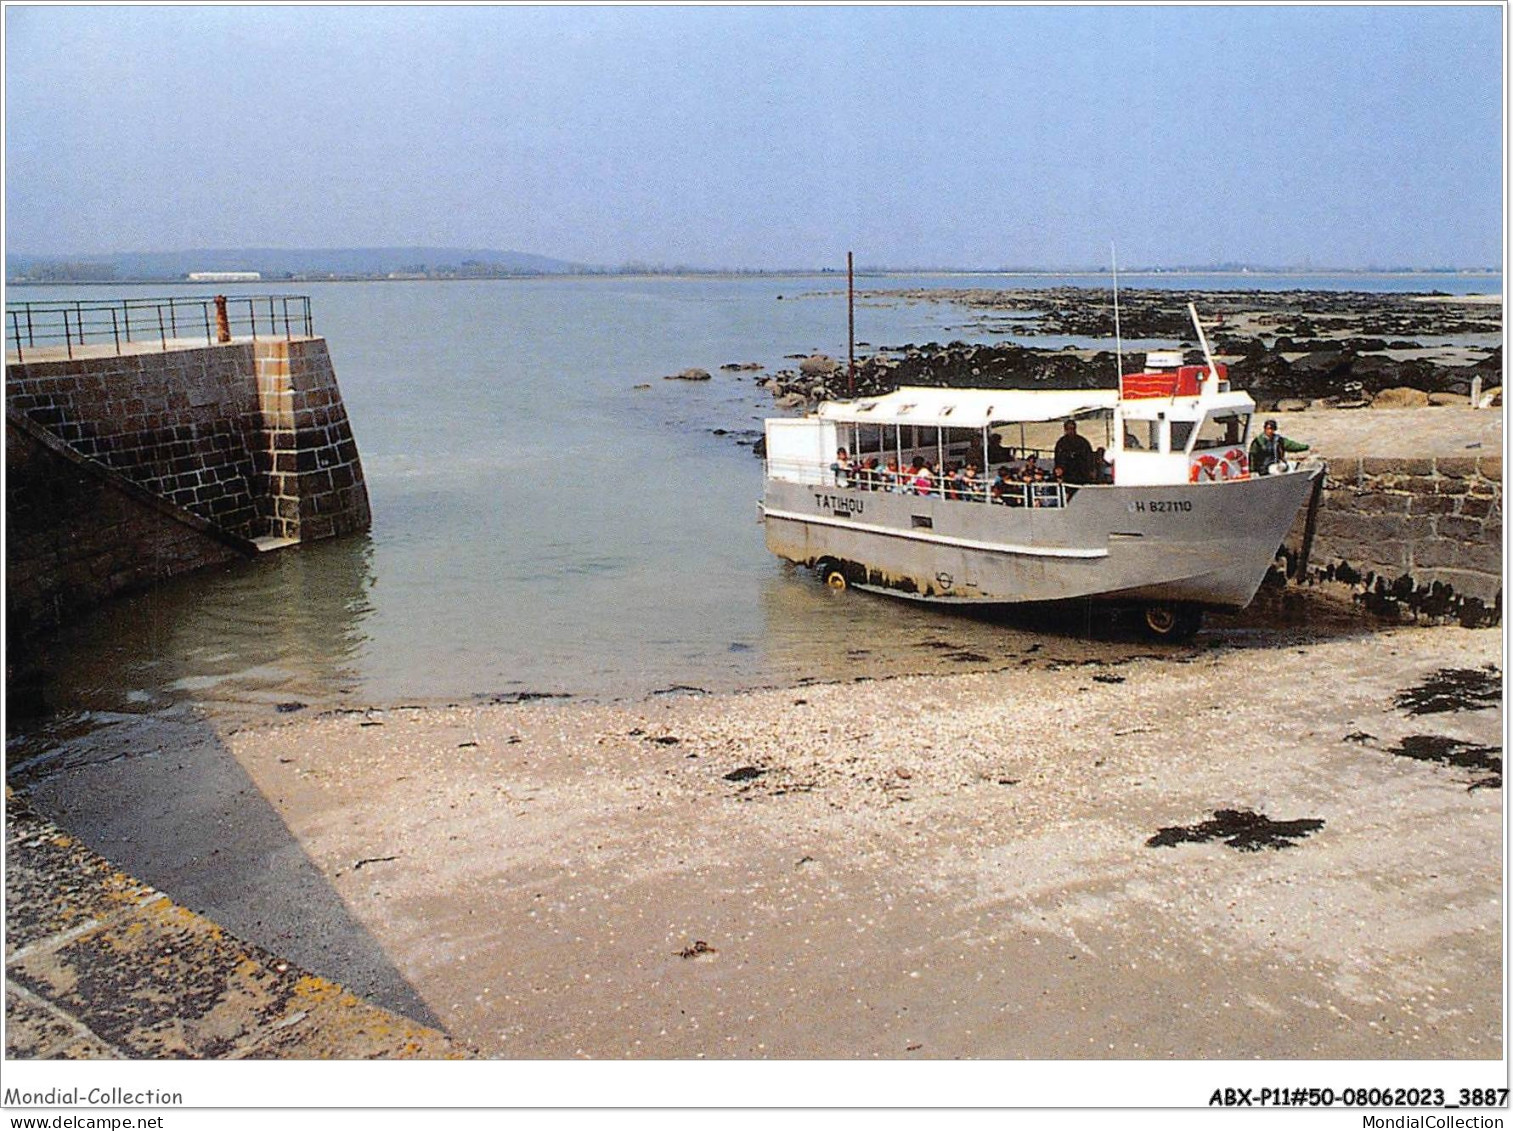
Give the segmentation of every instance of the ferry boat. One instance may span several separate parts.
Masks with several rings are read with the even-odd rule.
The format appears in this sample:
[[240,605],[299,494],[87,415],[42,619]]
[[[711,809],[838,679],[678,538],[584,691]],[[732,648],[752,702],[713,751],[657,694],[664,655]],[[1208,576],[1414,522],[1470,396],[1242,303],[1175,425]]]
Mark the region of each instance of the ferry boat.
[[[824,403],[806,417],[767,419],[765,484],[760,509],[768,549],[785,560],[816,569],[826,585],[894,594],[918,601],[983,606],[1087,600],[1137,608],[1152,636],[1183,639],[1198,631],[1205,609],[1240,609],[1251,602],[1305,501],[1316,509],[1324,468],[1282,464],[1263,470],[1247,466],[1255,403],[1246,392],[1230,389],[1225,365],[1215,363],[1194,311],[1206,365],[1186,365],[1180,352],[1151,352],[1141,373],[1121,374],[1117,389],[1025,390],[903,387],[885,395]],[[1025,466],[1049,467],[1055,439],[1070,431],[1067,421],[1100,452],[1078,477],[1092,482],[1025,481]],[[978,476],[965,484],[943,476],[949,464],[974,464]],[[906,472],[917,460],[943,473],[938,479]],[[1011,485],[987,486],[999,467],[1010,468]]]

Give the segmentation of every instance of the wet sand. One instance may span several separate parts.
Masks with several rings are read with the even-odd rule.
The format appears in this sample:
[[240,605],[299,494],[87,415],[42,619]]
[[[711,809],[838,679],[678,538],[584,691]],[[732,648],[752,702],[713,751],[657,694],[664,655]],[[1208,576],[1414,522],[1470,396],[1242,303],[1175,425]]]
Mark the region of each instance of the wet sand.
[[[1395,628],[1310,639],[1238,629],[1096,665],[1027,657],[1000,669],[610,704],[550,703],[338,713],[219,734],[211,727],[121,729],[30,785],[32,802],[94,847],[196,909],[240,907],[257,942],[314,951],[313,967],[496,1058],[1500,1058],[1502,797],[1482,758],[1461,766],[1395,754],[1501,752],[1501,707],[1463,695],[1456,710],[1412,715],[1396,698],[1450,668],[1500,688],[1501,636],[1494,630]],[[1241,848],[1161,830],[1197,828],[1227,809],[1295,823],[1290,847]]]

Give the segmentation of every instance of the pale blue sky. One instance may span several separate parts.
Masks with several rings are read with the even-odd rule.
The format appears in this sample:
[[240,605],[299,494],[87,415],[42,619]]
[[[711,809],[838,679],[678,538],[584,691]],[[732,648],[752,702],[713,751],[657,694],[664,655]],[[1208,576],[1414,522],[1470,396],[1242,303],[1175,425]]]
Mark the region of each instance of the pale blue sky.
[[1502,10],[1498,5],[1418,7],[1056,7],[6,8],[5,218],[8,249],[31,254],[226,247],[457,246],[516,250],[610,266],[628,261],[751,268],[860,262],[901,266],[1099,265],[1115,241],[1122,263],[1169,265],[1230,261],[1296,266],[1501,265],[1503,215]]

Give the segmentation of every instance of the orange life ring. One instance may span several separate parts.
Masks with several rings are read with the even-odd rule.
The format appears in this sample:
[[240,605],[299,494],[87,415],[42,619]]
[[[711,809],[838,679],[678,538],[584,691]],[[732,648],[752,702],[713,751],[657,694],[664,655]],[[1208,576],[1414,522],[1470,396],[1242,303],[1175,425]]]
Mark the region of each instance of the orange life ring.
[[1190,469],[1190,482],[1195,483],[1202,481],[1214,481],[1216,477],[1216,469],[1221,462],[1211,455],[1204,455],[1196,458]]
[[1244,452],[1237,449],[1232,449],[1217,457],[1207,454],[1196,456],[1190,468],[1190,482],[1195,483],[1202,481],[1224,481],[1244,478],[1249,475]]

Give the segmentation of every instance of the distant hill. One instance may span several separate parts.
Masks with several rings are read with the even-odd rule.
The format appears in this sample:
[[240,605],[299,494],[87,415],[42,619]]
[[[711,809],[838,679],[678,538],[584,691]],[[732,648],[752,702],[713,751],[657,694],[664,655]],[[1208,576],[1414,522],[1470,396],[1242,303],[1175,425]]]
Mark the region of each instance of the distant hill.
[[[612,267],[578,263],[518,251],[432,247],[389,248],[283,249],[271,248],[211,249],[70,256],[5,253],[6,278],[12,282],[60,283],[77,282],[179,281],[196,272],[257,272],[269,282],[351,278],[365,279],[394,277],[444,279],[589,274],[841,274],[843,269],[794,266],[775,269],[732,268],[629,262]],[[1499,268],[1300,268],[1225,263],[1196,266],[1129,266],[1120,273],[1133,277],[1148,274],[1401,274],[1498,273]],[[867,264],[859,267],[860,274],[1072,274],[1101,275],[1110,271],[1107,266],[1086,265],[1078,267],[1015,266],[971,267]]]
[[596,270],[586,265],[517,251],[425,247],[400,248],[300,249],[249,248],[117,253],[95,256],[37,256],[7,252],[5,259],[7,277],[13,280],[30,279],[42,281],[142,280],[165,281],[180,279],[195,271],[257,271],[267,280],[338,276],[381,277],[393,274],[436,277],[485,277],[503,275],[570,274]]

